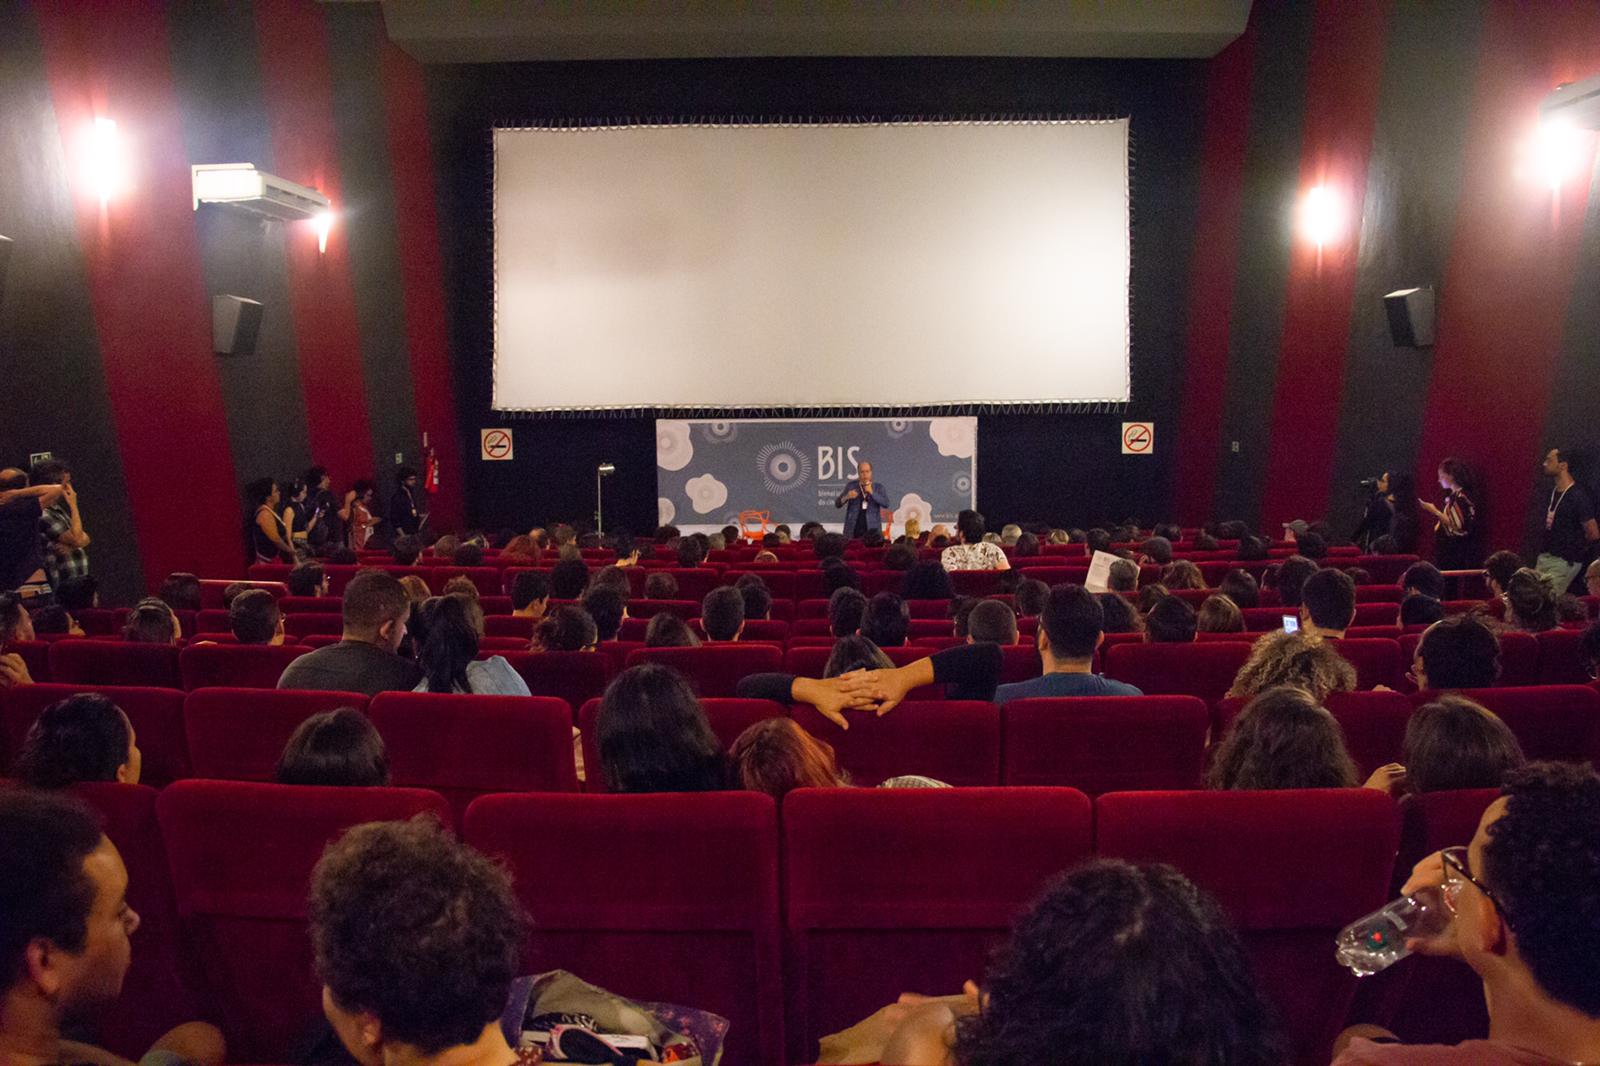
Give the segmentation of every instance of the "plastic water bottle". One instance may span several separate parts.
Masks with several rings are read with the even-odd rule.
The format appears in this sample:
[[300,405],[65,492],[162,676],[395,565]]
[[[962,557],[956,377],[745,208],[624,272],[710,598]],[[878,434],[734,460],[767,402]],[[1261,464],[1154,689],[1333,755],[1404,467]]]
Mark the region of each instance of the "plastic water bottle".
[[1378,973],[1410,953],[1406,945],[1407,938],[1427,938],[1438,935],[1449,925],[1450,916],[1437,889],[1423,889],[1412,895],[1397,899],[1346,927],[1338,934],[1336,956],[1339,962],[1361,977]]

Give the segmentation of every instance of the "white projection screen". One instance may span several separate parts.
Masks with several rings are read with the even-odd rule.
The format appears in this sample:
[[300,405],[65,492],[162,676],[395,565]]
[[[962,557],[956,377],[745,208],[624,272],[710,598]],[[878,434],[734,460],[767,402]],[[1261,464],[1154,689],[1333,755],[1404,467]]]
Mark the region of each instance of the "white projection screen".
[[1097,121],[927,122],[506,128],[494,130],[494,407],[501,410],[849,408],[853,409],[1115,402],[1129,400],[1129,164],[1127,119]]

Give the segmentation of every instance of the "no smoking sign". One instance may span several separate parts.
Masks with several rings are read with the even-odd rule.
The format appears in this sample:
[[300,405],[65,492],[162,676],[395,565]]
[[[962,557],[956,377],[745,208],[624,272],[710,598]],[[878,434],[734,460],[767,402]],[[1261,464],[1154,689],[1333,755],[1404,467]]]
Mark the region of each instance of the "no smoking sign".
[[1122,454],[1133,455],[1148,455],[1153,453],[1154,425],[1149,422],[1123,422],[1122,426],[1121,445]]
[[513,459],[513,444],[512,433],[509,428],[480,429],[481,459],[487,461],[507,461]]

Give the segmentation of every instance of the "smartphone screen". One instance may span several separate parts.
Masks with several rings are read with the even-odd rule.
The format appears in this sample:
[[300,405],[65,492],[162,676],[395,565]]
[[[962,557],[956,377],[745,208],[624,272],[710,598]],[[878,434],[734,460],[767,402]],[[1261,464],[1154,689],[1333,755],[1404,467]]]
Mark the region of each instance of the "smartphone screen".
[[1298,617],[1291,615],[1282,617],[1282,627],[1284,632],[1291,633],[1298,632],[1299,628]]

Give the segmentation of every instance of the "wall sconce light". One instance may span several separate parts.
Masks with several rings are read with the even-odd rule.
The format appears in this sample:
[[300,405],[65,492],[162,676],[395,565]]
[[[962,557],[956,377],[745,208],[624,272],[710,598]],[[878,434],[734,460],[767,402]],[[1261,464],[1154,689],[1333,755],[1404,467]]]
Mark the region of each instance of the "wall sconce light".
[[1326,245],[1337,241],[1342,237],[1346,223],[1344,206],[1337,192],[1326,185],[1317,185],[1307,191],[1301,205],[1300,218],[1300,229],[1305,237],[1316,245],[1319,251]]

